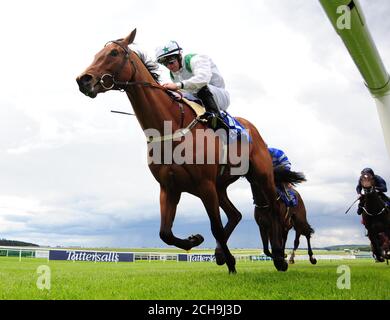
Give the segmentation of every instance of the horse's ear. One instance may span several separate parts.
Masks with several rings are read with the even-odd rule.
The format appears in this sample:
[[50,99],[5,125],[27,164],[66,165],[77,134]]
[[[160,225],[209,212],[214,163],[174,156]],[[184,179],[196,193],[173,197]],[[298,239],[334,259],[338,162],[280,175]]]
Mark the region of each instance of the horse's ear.
[[135,38],[137,29],[134,29],[124,40],[127,44],[128,45],[132,44]]

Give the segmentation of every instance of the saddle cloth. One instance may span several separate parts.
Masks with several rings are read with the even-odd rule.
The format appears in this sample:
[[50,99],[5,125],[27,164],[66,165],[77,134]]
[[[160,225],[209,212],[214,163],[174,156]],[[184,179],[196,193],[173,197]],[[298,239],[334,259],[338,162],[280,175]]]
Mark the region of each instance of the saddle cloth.
[[298,204],[298,199],[296,194],[292,188],[283,188],[277,187],[277,191],[278,195],[283,202],[287,207],[296,207]]

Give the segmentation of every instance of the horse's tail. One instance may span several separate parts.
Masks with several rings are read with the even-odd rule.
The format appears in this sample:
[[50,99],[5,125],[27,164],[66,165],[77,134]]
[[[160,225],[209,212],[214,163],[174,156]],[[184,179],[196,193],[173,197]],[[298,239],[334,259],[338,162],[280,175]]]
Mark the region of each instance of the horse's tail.
[[297,172],[286,170],[274,170],[274,174],[275,182],[276,184],[289,183],[293,185],[294,186],[305,181],[306,181],[305,175],[301,172]]
[[301,234],[305,236],[310,238],[315,232],[315,231],[310,224],[306,221],[303,222],[302,221],[300,225],[297,225],[297,222],[294,226],[294,229]]
[[310,235],[313,235],[315,232],[313,228],[312,228],[310,224],[308,224],[308,231]]

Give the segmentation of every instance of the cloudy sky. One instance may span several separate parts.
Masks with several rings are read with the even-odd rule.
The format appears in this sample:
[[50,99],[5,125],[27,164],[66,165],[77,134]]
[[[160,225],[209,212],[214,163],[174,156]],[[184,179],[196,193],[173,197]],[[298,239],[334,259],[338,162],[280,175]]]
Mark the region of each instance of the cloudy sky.
[[[79,92],[75,79],[92,61],[94,55],[109,40],[121,38],[137,27],[136,43],[153,57],[155,48],[174,38],[188,52],[204,53],[211,56],[224,76],[231,98],[230,114],[250,119],[257,127],[268,144],[284,150],[292,162],[294,171],[304,171],[309,180],[298,188],[306,203],[309,221],[315,230],[312,243],[316,247],[339,244],[367,244],[368,240],[354,208],[348,216],[343,213],[356,198],[355,187],[361,169],[369,165],[386,180],[390,181],[389,157],[386,151],[376,107],[347,51],[331,26],[318,1],[314,0],[178,1],[93,0],[57,2],[42,0],[30,1],[22,0],[5,3],[0,13],[0,25],[2,46],[0,66],[0,238],[20,240],[45,245],[115,246],[120,247],[149,246],[166,246],[159,238],[159,187],[146,166],[146,147],[143,133],[135,118],[109,113],[113,109],[131,112],[131,106],[124,93],[110,92],[89,100]],[[243,213],[243,219],[229,241],[230,247],[262,247],[254,219],[251,194],[247,181],[240,180],[228,189],[231,199]],[[189,195],[184,195],[179,205],[173,232],[181,238],[200,232],[206,237],[203,247],[214,247],[214,242],[206,213],[199,200]],[[388,0],[360,0],[373,37],[389,71],[390,65],[389,19],[390,5]],[[290,233],[288,246],[294,238]]]

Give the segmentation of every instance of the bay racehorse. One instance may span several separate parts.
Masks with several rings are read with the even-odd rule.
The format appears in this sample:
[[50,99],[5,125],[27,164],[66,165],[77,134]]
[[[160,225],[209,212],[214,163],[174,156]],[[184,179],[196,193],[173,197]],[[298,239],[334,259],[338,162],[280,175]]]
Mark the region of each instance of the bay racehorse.
[[390,237],[390,209],[387,197],[379,192],[375,188],[375,177],[369,173],[363,173],[360,177],[360,182],[362,186],[363,194],[363,210],[362,215],[363,223],[367,230],[374,257],[379,262],[383,262],[390,257],[386,249],[386,243]]
[[[283,235],[284,247],[285,247],[289,231],[294,227],[295,233],[294,248],[289,260],[291,264],[295,263],[295,253],[299,245],[299,240],[301,235],[305,236],[307,240],[309,260],[312,264],[316,264],[317,260],[314,258],[311,246],[310,239],[314,231],[307,220],[306,209],[302,197],[296,189],[292,189],[297,197],[297,205],[294,207],[288,207],[282,200],[280,196],[277,198],[284,213],[283,222],[283,230],[282,228]],[[255,203],[255,209],[254,213],[255,219],[258,225],[263,245],[263,250],[266,255],[272,257],[272,254],[269,250],[269,242],[270,236],[269,232],[270,228],[270,213],[268,205],[269,204]],[[291,171],[275,171],[275,180],[283,181],[295,185],[305,180],[303,174],[298,173]]]
[[[172,132],[185,131],[203,130],[207,141],[216,141],[214,147],[207,144],[202,150],[204,158],[210,152],[215,155],[214,159],[220,159],[221,139],[201,121],[197,121],[193,111],[187,106],[174,100],[158,82],[158,78],[143,58],[128,46],[133,43],[136,33],[135,28],[127,37],[109,42],[96,54],[93,62],[76,80],[81,92],[92,99],[99,94],[111,90],[120,90],[126,92],[139,123],[144,132],[151,130],[163,132],[165,123],[169,121],[172,127]],[[236,273],[235,260],[228,247],[226,242],[241,218],[241,214],[228,198],[226,188],[241,176],[231,174],[231,160],[226,166],[219,161],[212,163],[186,163],[164,162],[160,163],[152,162],[148,164],[151,172],[160,185],[160,238],[167,244],[188,250],[202,243],[204,237],[197,235],[184,239],[174,236],[172,229],[178,203],[183,192],[187,192],[201,199],[209,218],[213,235],[217,241],[216,256],[221,265],[226,262],[229,273]],[[277,202],[272,163],[266,144],[253,124],[242,118],[237,118],[249,133],[251,142],[248,147],[248,170],[243,174],[251,184],[254,196],[269,204],[271,212],[271,243],[276,270],[287,271],[288,265],[284,258],[280,206]],[[173,143],[167,147],[165,143],[160,143],[162,155],[172,153],[172,149],[180,143],[171,136],[166,139]],[[228,220],[224,228],[220,215],[220,207],[225,211]],[[191,153],[197,152],[195,146],[201,143],[196,139],[191,139]],[[158,140],[149,140],[148,145],[156,144]],[[226,169],[221,173],[223,165]]]

